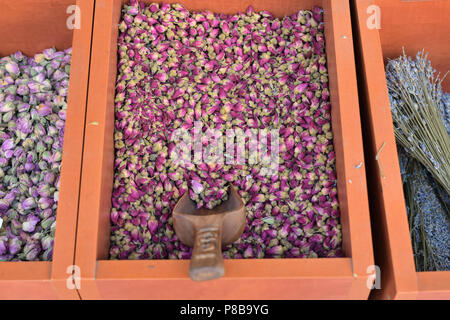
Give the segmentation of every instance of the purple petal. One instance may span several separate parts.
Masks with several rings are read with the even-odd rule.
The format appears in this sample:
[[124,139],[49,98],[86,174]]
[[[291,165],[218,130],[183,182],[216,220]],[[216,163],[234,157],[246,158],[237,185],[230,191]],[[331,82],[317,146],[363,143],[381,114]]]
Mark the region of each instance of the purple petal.
[[11,239],[10,239],[8,244],[9,248],[9,253],[13,255],[17,254],[20,250],[22,245],[22,243],[19,238],[13,238]]
[[16,123],[17,123],[17,127],[22,133],[26,134],[30,134],[33,130],[32,124],[31,121],[24,118],[19,118]]
[[195,180],[192,180],[192,188],[193,190],[196,194],[200,194],[203,190],[204,189],[202,184],[199,182]]
[[158,226],[158,222],[157,221],[153,219],[148,222],[148,227],[150,231],[150,232],[153,236],[156,232]]
[[52,113],[52,108],[50,106],[43,104],[41,104],[36,107],[36,109],[37,111],[40,116],[47,116]]
[[13,139],[8,139],[4,141],[1,148],[2,148],[2,151],[5,151],[13,149],[15,145]]
[[0,103],[0,112],[6,113],[11,111],[15,110],[15,107],[13,103],[11,102],[7,102],[3,103],[4,102]]
[[35,229],[37,224],[40,222],[40,218],[37,216],[33,215],[29,215],[27,218],[27,219],[22,225],[22,230],[26,232],[34,232]]
[[17,63],[13,61],[9,61],[5,66],[6,71],[7,71],[11,74],[15,76],[19,74],[20,70],[19,71],[19,67]]
[[53,241],[54,243],[53,237],[49,236],[45,236],[41,241],[41,246],[43,250],[47,250],[53,247]]
[[21,206],[23,210],[28,210],[32,209],[36,207],[36,203],[34,199],[30,197],[30,198],[25,199],[21,204]]

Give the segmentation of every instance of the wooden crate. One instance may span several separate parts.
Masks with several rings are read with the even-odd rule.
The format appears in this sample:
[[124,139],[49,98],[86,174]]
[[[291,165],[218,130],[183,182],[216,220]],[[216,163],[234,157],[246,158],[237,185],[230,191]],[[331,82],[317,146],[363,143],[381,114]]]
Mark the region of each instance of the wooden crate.
[[230,13],[246,10],[250,4],[257,10],[267,10],[278,16],[293,13],[301,9],[310,9],[315,5],[323,6],[325,14],[326,40],[332,109],[332,120],[337,158],[337,173],[345,258],[313,259],[261,259],[225,260],[226,276],[210,282],[197,283],[190,280],[188,274],[189,261],[174,260],[108,261],[110,230],[111,195],[113,182],[114,149],[113,145],[115,84],[117,72],[117,50],[118,26],[123,0],[97,0],[96,3],[88,105],[76,250],[76,263],[81,269],[81,287],[79,291],[82,299],[314,299],[344,299],[348,298],[367,299],[369,292],[367,269],[373,264],[372,245],[364,165],[358,166],[364,160],[357,91],[357,87],[349,4],[348,0],[291,0],[283,1],[267,0],[241,1],[237,0],[221,1],[180,0],[167,2],[179,2],[190,10],[208,9],[215,12]]
[[[360,95],[361,114],[364,133],[368,184],[374,245],[375,261],[381,270],[381,289],[373,291],[371,297],[378,299],[450,299],[450,272],[416,272],[408,223],[388,93],[384,65],[386,58],[395,58],[401,54],[403,45],[407,48],[407,53],[414,56],[417,51],[423,48],[431,52],[432,63],[436,63],[444,71],[450,68],[449,61],[450,44],[446,39],[450,30],[448,19],[450,8],[448,1],[412,1],[352,0],[352,6]],[[368,11],[367,7],[377,4],[381,10],[381,30],[367,28]],[[379,161],[375,161],[378,153]]]
[[[53,46],[60,50],[66,49],[72,46],[73,50],[72,55],[70,82],[66,120],[58,208],[53,260],[49,262],[0,262],[0,299],[79,299],[78,291],[68,289],[65,282],[69,276],[66,269],[74,263],[74,258],[78,203],[80,185],[87,89],[90,60],[92,25],[93,21],[94,0],[45,0],[40,1],[26,0],[16,1],[0,0],[0,56],[9,55],[19,50],[25,54],[31,56]],[[75,4],[79,6],[81,14],[81,29],[69,30],[66,23],[71,14],[66,12],[68,7]]]

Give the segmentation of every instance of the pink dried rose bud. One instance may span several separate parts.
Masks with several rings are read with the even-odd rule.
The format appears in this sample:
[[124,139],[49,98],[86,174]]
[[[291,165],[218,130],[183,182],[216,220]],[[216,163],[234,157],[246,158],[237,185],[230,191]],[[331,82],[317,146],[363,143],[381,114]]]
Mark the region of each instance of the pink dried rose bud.
[[[201,207],[212,208],[226,200],[228,185],[233,184],[246,202],[248,224],[242,238],[247,242],[230,245],[224,253],[226,257],[242,258],[332,256],[339,251],[330,248],[331,240],[323,239],[324,246],[308,244],[307,238],[331,232],[320,217],[338,215],[337,194],[331,191],[331,185],[335,185],[334,162],[325,160],[334,157],[331,144],[329,95],[327,82],[322,10],[316,7],[312,12],[303,11],[280,20],[265,12],[255,13],[252,7],[245,14],[227,15],[205,12],[191,13],[179,5],[149,4],[133,0],[124,9],[124,14],[119,26],[119,66],[116,101],[116,138],[116,181],[113,193],[111,219],[115,233],[129,225],[144,228],[142,240],[139,232],[131,230],[127,237],[112,240],[111,258],[188,258],[191,250],[174,238],[169,214],[180,197],[186,192]],[[221,130],[276,127],[280,129],[279,171],[267,177],[262,173],[267,169],[260,163],[248,165],[209,166],[187,162],[182,166],[176,165],[170,157],[175,146],[169,137],[177,127],[193,131],[194,121],[202,121],[203,125]],[[145,21],[151,26],[147,31],[141,27]],[[138,211],[148,212],[148,216],[137,216]],[[142,250],[145,241],[151,241],[151,245]],[[154,146],[149,150],[145,141],[150,141]],[[203,147],[209,144],[208,139],[202,139]],[[333,184],[323,185],[324,180]],[[142,245],[130,245],[130,241]],[[120,214],[129,211],[129,216]]]

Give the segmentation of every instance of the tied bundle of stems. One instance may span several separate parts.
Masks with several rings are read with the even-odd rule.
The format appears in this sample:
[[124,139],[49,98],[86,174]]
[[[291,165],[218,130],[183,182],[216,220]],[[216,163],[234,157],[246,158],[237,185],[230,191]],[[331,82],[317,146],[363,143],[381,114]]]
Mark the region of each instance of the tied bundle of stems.
[[417,271],[427,271],[450,270],[450,164],[450,126],[449,113],[450,107],[448,95],[442,93],[442,80],[431,65],[423,51],[418,53],[414,61],[404,53],[397,59],[389,62],[386,72],[390,100],[396,138],[398,145],[400,165],[416,267]]
[[442,80],[432,67],[427,55],[423,51],[418,53],[414,61],[403,52],[402,56],[395,60],[390,61],[387,67],[388,86],[396,139],[405,148],[409,155],[418,160],[427,169],[446,191],[450,194],[450,138],[443,120],[443,115],[439,105],[442,98],[442,91],[441,84]]
[[417,271],[437,271],[450,270],[450,218],[449,214],[450,204],[450,198],[439,184],[437,184],[426,169],[417,161],[413,158],[407,155],[403,148],[399,145],[399,157],[403,180],[403,186],[408,213],[408,218],[413,248],[415,263]]

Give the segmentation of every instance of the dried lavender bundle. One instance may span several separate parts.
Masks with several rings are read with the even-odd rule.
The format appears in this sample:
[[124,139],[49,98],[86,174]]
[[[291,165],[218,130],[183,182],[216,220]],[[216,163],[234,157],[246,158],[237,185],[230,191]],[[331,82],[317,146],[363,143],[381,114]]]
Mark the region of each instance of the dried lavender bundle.
[[423,52],[419,52],[414,60],[404,54],[400,57],[388,63],[386,72],[392,113],[397,141],[403,146],[410,155],[422,163],[447,192],[450,193],[450,137],[442,116],[447,111],[442,109],[441,105],[442,95],[441,82],[427,57]]
[[449,95],[442,93],[441,82],[423,52],[419,52],[414,60],[404,54],[400,58],[390,61],[387,67],[387,77],[391,106],[399,152],[399,158],[414,254],[416,269],[420,271],[450,270],[450,231],[449,164],[450,150]]
[[450,135],[450,93],[446,93],[442,95],[442,98],[440,104],[440,108],[442,115],[443,120],[447,131],[448,135]]
[[449,213],[450,205],[450,199],[446,193],[439,184],[435,183],[430,175],[423,165],[407,154],[401,146],[399,146],[399,156],[402,175],[410,229],[412,239],[415,262],[417,271],[437,271],[450,270],[450,217]]

